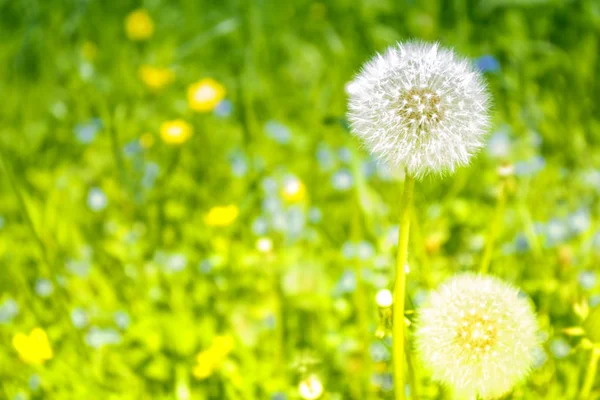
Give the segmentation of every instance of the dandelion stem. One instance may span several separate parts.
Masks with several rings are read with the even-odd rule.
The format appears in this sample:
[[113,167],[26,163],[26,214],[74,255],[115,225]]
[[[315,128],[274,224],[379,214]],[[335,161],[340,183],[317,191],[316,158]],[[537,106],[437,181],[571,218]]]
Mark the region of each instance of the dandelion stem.
[[413,201],[414,183],[414,178],[407,173],[405,177],[404,188],[402,198],[399,226],[399,231],[395,277],[393,307],[393,355],[395,400],[405,400],[404,379],[404,324],[405,282],[405,266],[407,262],[407,255],[409,235],[411,210]]
[[[414,399],[419,399],[418,390],[418,386],[417,381],[418,383],[417,372],[413,360],[412,355],[410,351],[406,351],[406,359],[408,370],[409,381],[410,387],[410,397]],[[409,345],[408,338],[405,337],[404,341],[407,349]]]
[[499,187],[499,192],[497,200],[494,218],[489,229],[483,255],[481,261],[479,271],[481,274],[485,274],[489,271],[489,267],[495,242],[502,228],[504,212],[506,201],[506,184],[503,178]]
[[590,397],[591,390],[593,386],[600,358],[600,346],[595,345],[591,352],[589,363],[586,369],[586,373],[581,391],[579,398],[582,400],[588,400]]

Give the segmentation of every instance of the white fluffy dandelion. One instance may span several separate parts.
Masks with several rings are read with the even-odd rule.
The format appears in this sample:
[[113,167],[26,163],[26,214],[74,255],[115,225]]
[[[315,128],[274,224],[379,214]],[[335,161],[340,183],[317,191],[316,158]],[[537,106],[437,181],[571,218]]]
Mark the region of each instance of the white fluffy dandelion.
[[419,42],[407,42],[388,49],[383,55],[379,54],[365,64],[362,70],[347,87],[349,98],[349,110],[348,115],[353,133],[361,139],[369,150],[377,155],[390,167],[396,169],[405,167],[409,174],[418,178],[431,174],[440,174],[453,170],[458,166],[467,164],[472,154],[482,146],[483,138],[489,124],[489,96],[480,72],[473,67],[469,61],[438,45]]
[[415,334],[417,347],[424,363],[431,371],[434,379],[454,388],[457,392],[474,398],[478,396],[484,399],[498,398],[512,389],[514,385],[524,378],[531,368],[534,361],[534,351],[538,345],[536,317],[528,300],[520,296],[517,289],[495,278],[470,274],[464,274],[453,278],[441,285],[439,289],[431,294],[427,305],[421,308]]

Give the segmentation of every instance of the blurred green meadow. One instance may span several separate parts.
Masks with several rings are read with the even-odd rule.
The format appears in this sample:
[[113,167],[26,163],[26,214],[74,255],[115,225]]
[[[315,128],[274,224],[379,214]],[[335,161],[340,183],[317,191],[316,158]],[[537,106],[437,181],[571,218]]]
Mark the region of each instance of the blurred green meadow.
[[[446,179],[430,178],[417,184],[409,258],[407,319],[411,321],[430,290],[458,271],[476,271],[487,239],[496,236],[489,272],[517,286],[535,302],[542,344],[532,373],[507,399],[577,399],[597,335],[582,327],[591,309],[600,303],[600,71],[600,3],[595,0],[381,0],[281,1],[249,0],[195,1],[0,0],[0,399],[269,399],[392,399],[390,309],[377,304],[392,286],[402,176],[391,174],[365,152],[347,130],[345,88],[364,61],[398,41],[414,38],[443,43],[470,58],[484,73],[493,97],[493,124],[485,148],[471,164]],[[434,382],[415,356],[408,367],[416,382],[408,398],[448,399],[448,391]],[[505,192],[506,204],[497,211],[497,197]],[[590,398],[600,398],[598,377]]]

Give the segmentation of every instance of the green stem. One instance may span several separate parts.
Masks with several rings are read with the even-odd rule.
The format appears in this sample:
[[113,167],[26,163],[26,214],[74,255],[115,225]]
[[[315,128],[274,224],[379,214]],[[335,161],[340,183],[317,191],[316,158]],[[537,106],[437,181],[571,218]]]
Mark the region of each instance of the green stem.
[[[410,349],[405,352],[406,354],[406,359],[408,370],[409,381],[410,387],[410,397],[415,399],[419,399],[418,390],[418,386],[417,382],[418,382],[417,374]],[[405,345],[408,350],[409,343],[408,338],[405,337]]]
[[587,367],[583,385],[581,391],[579,398],[582,400],[588,400],[594,383],[598,366],[598,362],[600,359],[600,347],[597,345],[595,345],[592,350],[590,357],[589,363]]
[[405,266],[407,262],[407,256],[410,224],[411,208],[412,208],[414,187],[414,178],[407,173],[405,178],[404,187],[402,198],[399,231],[395,276],[393,308],[393,354],[394,376],[395,400],[405,400],[404,375],[404,324],[405,282]]
[[488,232],[488,236],[486,242],[483,255],[481,261],[479,270],[481,274],[485,274],[489,271],[489,267],[495,242],[501,230],[503,223],[504,212],[506,201],[506,185],[504,179],[500,184],[500,192],[497,200],[494,218]]

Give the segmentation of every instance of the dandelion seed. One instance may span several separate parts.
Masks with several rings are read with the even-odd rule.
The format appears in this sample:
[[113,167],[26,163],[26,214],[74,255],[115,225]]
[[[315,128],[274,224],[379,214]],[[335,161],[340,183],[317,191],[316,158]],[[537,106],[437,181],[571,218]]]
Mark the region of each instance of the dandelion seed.
[[519,295],[518,290],[496,278],[469,274],[464,274],[451,279],[431,294],[427,304],[421,308],[417,325],[416,336],[417,348],[425,364],[431,371],[434,379],[450,386],[459,392],[487,399],[499,397],[511,390],[513,386],[525,377],[534,364],[534,356],[538,343],[536,317],[528,301]]
[[418,42],[407,42],[388,49],[383,55],[379,54],[366,64],[349,87],[349,119],[353,133],[363,141],[367,148],[395,170],[405,167],[410,175],[418,178],[431,174],[440,174],[468,163],[470,158],[483,144],[483,137],[489,125],[489,97],[480,72],[469,61],[438,45]]

